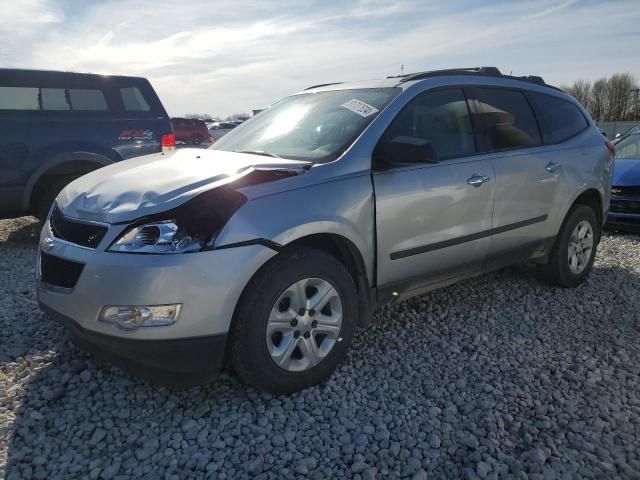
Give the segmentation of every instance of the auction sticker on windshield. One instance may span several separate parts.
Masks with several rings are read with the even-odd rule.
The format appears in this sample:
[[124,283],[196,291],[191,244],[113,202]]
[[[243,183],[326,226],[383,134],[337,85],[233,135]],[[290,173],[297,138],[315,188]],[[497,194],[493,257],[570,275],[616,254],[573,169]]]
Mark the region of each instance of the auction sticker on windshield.
[[363,117],[367,117],[378,112],[379,110],[372,106],[366,103],[356,99],[352,99],[341,105],[342,107],[346,108]]

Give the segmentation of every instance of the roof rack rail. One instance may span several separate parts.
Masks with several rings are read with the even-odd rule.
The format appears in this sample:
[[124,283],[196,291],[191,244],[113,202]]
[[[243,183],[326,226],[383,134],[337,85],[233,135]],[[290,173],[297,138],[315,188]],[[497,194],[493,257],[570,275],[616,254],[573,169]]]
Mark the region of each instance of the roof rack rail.
[[313,85],[304,89],[304,91],[322,87],[327,86],[341,84],[345,82],[333,82],[329,83],[325,83],[321,84]]
[[401,78],[400,83],[432,77],[448,75],[461,74],[480,74],[496,76],[500,76],[502,75],[500,71],[497,67],[467,67],[465,68],[458,68],[438,70],[419,72],[403,75],[396,77],[387,77],[390,78]]
[[470,68],[458,68],[420,72],[397,76],[390,76],[386,78],[399,78],[400,83],[440,76],[451,75],[475,75],[488,76],[523,81],[540,85],[555,89],[561,91],[560,89],[551,85],[547,84],[541,76],[535,76],[531,75],[525,76],[515,76],[502,74],[497,67],[474,67]]

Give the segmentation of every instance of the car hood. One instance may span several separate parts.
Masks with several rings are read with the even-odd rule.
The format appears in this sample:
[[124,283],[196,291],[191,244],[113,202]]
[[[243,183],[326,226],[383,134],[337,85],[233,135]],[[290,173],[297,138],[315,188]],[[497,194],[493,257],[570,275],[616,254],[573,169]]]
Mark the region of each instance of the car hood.
[[620,159],[616,158],[614,163],[613,186],[640,186],[640,158],[624,158]]
[[307,168],[310,163],[291,160],[284,160],[249,154],[199,149],[182,149],[169,154],[153,154],[116,163],[92,172],[72,182],[58,195],[56,202],[65,216],[82,219],[110,223],[122,223],[177,207],[198,194],[233,182],[256,170],[286,170]]

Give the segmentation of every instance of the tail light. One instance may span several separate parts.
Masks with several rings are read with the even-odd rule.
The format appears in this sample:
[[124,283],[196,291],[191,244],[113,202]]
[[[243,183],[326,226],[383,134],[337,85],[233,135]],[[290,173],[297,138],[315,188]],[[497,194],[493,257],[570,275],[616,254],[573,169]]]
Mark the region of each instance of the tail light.
[[614,157],[615,157],[616,150],[615,143],[614,145],[611,141],[607,140],[605,143],[606,146],[610,152],[613,158]]
[[172,133],[168,134],[166,134],[162,135],[161,140],[161,148],[163,152],[175,150],[176,144],[175,135]]

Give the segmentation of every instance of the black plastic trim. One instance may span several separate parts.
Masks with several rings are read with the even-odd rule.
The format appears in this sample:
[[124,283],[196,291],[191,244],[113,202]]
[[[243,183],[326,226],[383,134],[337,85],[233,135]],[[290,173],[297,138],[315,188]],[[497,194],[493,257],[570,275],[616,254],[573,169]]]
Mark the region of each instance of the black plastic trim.
[[259,238],[245,241],[232,243],[214,247],[213,250],[217,250],[233,248],[246,246],[257,245],[262,245],[275,251],[278,252],[282,251],[283,246],[277,243],[267,239]]
[[391,253],[389,257],[393,260],[401,259],[412,256],[458,245],[506,232],[512,230],[543,222],[548,218],[547,214],[534,218],[499,227],[469,235],[431,244]]

